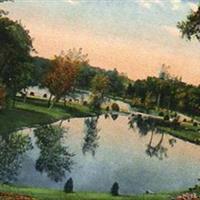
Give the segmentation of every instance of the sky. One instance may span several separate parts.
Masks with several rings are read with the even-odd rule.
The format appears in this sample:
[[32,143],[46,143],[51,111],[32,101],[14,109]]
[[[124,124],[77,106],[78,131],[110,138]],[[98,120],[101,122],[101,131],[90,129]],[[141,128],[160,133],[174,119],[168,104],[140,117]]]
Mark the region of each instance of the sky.
[[33,44],[38,53],[37,55],[51,58],[55,55],[72,48],[83,48],[83,52],[89,54],[89,59],[91,65],[107,69],[112,69],[117,68],[118,71],[127,74],[129,78],[135,79],[142,79],[148,76],[157,76],[162,64],[170,65],[169,71],[172,75],[182,77],[183,81],[197,85],[200,84],[200,43],[196,40],[191,41],[181,38],[181,35],[176,27],[178,21],[184,20],[189,12],[197,10],[198,0],[16,0],[13,2],[7,2],[0,5],[3,8],[9,11],[9,17],[16,20],[20,20],[25,27],[30,30],[30,34],[34,39]]

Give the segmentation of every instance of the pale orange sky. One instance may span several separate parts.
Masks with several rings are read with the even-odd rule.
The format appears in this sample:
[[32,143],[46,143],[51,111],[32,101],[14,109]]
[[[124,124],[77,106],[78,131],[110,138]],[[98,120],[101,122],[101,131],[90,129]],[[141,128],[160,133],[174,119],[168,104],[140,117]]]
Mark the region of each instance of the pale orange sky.
[[10,12],[9,16],[15,19],[21,19],[22,23],[30,30],[30,34],[34,39],[34,46],[38,52],[38,55],[51,58],[56,54],[59,54],[61,50],[67,50],[74,47],[77,48],[82,47],[85,53],[89,53],[90,64],[96,66],[108,69],[116,68],[121,72],[126,73],[132,79],[142,78],[152,75],[157,75],[162,64],[164,63],[171,66],[170,71],[173,75],[182,76],[184,81],[194,84],[200,84],[200,44],[196,41],[189,42],[181,38],[176,26],[178,21],[185,18],[190,9],[195,9],[196,3],[186,0],[168,0],[164,1],[160,0],[102,0],[101,2],[94,0],[57,0],[41,0],[15,0],[15,3],[4,3],[2,6]]

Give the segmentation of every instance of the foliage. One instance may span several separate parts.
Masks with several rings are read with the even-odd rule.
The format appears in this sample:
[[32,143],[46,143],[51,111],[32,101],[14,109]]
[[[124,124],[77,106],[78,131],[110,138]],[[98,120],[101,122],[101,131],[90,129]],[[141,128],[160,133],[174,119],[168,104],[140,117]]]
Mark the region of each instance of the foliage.
[[118,112],[120,111],[120,108],[118,104],[117,103],[113,103],[111,106],[112,110]]
[[0,135],[0,150],[1,148],[0,157],[0,181],[1,183],[15,181],[19,172],[20,167],[21,169],[22,157],[24,153],[32,148],[31,140],[29,136],[18,133],[11,133],[13,134],[5,135]]
[[50,178],[56,182],[61,181],[65,176],[66,171],[71,171],[72,163],[73,165],[72,158],[75,155],[68,151],[68,147],[62,145],[62,140],[64,137],[64,133],[65,133],[64,129],[59,126],[53,125],[55,126],[49,125],[44,125],[34,130],[34,134],[37,139],[36,143],[40,150],[40,155],[36,162],[36,170],[37,170],[42,173],[46,172],[49,178]]
[[96,75],[92,80],[91,84],[92,86],[92,92],[95,94],[101,94],[103,96],[108,92],[109,80],[107,76],[103,75]]
[[19,22],[13,21],[6,17],[0,17],[0,44],[1,42],[0,51],[0,77],[5,85],[7,90],[8,95],[14,99],[16,95],[21,89],[26,88],[29,81],[31,77],[33,66],[31,62],[30,52],[34,51],[32,44],[32,40],[29,34],[29,31],[24,28]]
[[119,194],[119,184],[116,182],[112,185],[111,190],[111,194],[114,196],[118,196]]
[[77,76],[80,67],[88,62],[87,57],[87,55],[83,55],[82,53],[82,49],[77,50],[73,49],[74,50],[69,50],[67,54],[66,55],[63,51],[59,56],[55,56],[54,60],[52,60],[52,65],[51,67],[44,77],[43,81],[43,85],[48,88],[51,94],[55,96],[55,101],[57,101],[61,98],[66,96],[73,87],[75,84],[75,80]]
[[96,151],[96,150],[99,146],[99,143],[98,143],[100,136],[99,138],[98,132],[100,131],[97,127],[98,121],[98,117],[91,117],[93,118],[89,118],[85,119],[85,133],[84,142],[82,147],[82,151],[84,155],[87,152],[91,152],[93,156],[95,155]]
[[162,108],[184,112],[189,114],[200,115],[200,86],[196,86],[187,84],[176,78],[163,79],[155,77],[147,77],[147,79],[142,80],[138,80],[133,83],[128,85],[127,90],[128,97],[131,98],[135,106],[141,106],[153,108],[157,107]]
[[105,100],[105,95],[108,94],[109,80],[107,76],[99,74],[101,75],[96,75],[92,80],[91,85],[93,94],[92,96],[91,105],[94,109],[99,110],[101,106],[101,105]]
[[106,76],[107,77],[109,81],[108,88],[108,93],[109,95],[122,96],[124,95],[124,91],[126,86],[129,81],[129,80],[126,75],[123,74],[118,72],[116,69],[112,70],[106,70],[88,65],[86,65],[81,67],[78,75],[76,81],[76,86],[79,88],[90,90],[92,89],[92,85],[91,83],[95,76],[96,77],[98,75]]
[[125,83],[126,85],[125,81],[126,77],[124,75],[118,74],[120,73],[116,70],[118,69],[113,69],[115,70],[109,70],[105,73],[108,78],[109,81],[108,92],[110,95],[121,96],[122,96],[124,95]]
[[40,57],[33,57],[32,59],[32,63],[34,67],[33,69],[33,73],[31,74],[33,74],[32,79],[29,80],[29,85],[32,86],[42,86],[42,82],[43,78],[48,71],[52,65],[52,63],[50,59],[48,59]]
[[187,17],[185,21],[178,22],[177,26],[180,30],[182,34],[182,37],[185,37],[189,39],[190,41],[193,38],[195,38],[200,41],[200,31],[199,27],[200,23],[200,6],[198,6],[198,10],[196,11],[191,11],[189,15]]
[[69,178],[65,184],[64,187],[64,192],[67,193],[72,193],[73,191],[73,179],[71,178]]

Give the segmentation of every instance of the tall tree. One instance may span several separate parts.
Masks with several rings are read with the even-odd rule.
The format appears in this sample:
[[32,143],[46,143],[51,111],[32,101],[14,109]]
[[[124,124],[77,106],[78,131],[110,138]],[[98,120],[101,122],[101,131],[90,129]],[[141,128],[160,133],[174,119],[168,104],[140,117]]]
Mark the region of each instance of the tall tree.
[[32,44],[32,40],[29,34],[29,31],[24,28],[19,22],[11,20],[6,17],[0,17],[0,73],[0,77],[5,85],[8,91],[8,95],[14,99],[15,99],[16,93],[27,86],[29,80],[31,76],[33,66],[31,64],[31,54],[34,50]]
[[103,74],[98,74],[92,79],[91,83],[92,93],[93,93],[92,97],[91,104],[93,108],[98,110],[99,108],[100,110],[101,105],[105,100],[105,95],[108,93],[109,89],[109,81],[108,77]]
[[76,77],[77,77],[80,66],[84,65],[88,63],[87,57],[87,53],[86,55],[82,54],[82,50],[81,47],[78,51],[75,49],[71,50],[70,49],[66,55],[63,51],[59,56],[55,56],[54,60],[52,60],[52,66],[44,77],[43,81],[43,85],[48,88],[51,94],[50,101],[53,94],[54,98],[50,107],[52,107],[56,101],[59,101],[63,96],[64,98],[68,94],[75,84]]

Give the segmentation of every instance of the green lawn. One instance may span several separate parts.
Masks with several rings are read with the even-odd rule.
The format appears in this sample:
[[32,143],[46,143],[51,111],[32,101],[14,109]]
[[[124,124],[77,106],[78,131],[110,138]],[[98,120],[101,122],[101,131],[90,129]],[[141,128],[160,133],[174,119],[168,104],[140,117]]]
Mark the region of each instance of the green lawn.
[[38,200],[170,200],[172,196],[173,195],[167,194],[161,194],[147,195],[127,196],[112,197],[109,193],[102,193],[82,192],[76,192],[71,194],[67,194],[63,192],[58,190],[37,188],[19,187],[0,185],[0,191],[3,192],[10,192],[22,195],[27,195],[32,197]]
[[187,141],[197,144],[200,144],[200,133],[199,131],[200,127],[195,127],[191,125],[181,125],[179,128],[175,129],[173,129],[169,127],[163,127],[165,126],[159,127],[159,128],[164,131],[171,135],[175,136],[176,137],[184,140]]
[[48,109],[47,104],[47,102],[43,100],[32,99],[28,99],[26,103],[23,103],[20,98],[16,103],[16,107],[13,109],[6,110],[0,111],[0,127],[1,133],[6,133],[11,132],[24,127],[32,127],[39,124],[51,123],[61,119],[66,119],[70,117],[82,117],[89,116],[93,114],[92,112],[88,107],[76,104],[69,104],[65,107],[61,104],[56,104],[52,109]]

